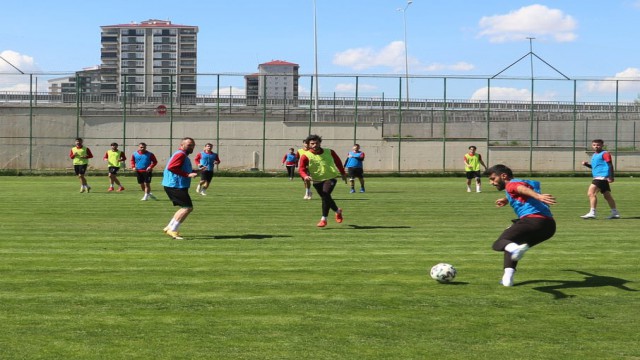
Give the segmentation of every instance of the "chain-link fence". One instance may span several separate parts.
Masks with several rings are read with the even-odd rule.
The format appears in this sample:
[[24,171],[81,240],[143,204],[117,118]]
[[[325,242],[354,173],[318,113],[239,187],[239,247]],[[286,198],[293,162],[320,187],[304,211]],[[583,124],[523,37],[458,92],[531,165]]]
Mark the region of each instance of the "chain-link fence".
[[[640,80],[581,79],[577,80],[499,78],[409,77],[410,98],[406,96],[406,78],[395,76],[322,76],[317,79],[322,89],[332,88],[337,91],[313,93],[315,77],[308,75],[297,76],[297,92],[274,88],[261,94],[249,93],[247,78],[239,74],[219,74],[197,75],[198,87],[204,94],[184,96],[173,90],[170,82],[168,94],[135,95],[126,93],[126,86],[120,94],[103,94],[68,73],[66,77],[75,87],[52,86],[52,78],[60,79],[60,74],[12,75],[12,79],[25,84],[28,91],[0,91],[0,154],[4,160],[0,168],[32,170],[69,168],[67,155],[75,137],[83,137],[98,158],[112,141],[119,142],[125,151],[141,141],[147,142],[161,161],[166,160],[183,136],[195,137],[198,143],[212,142],[224,161],[224,166],[231,169],[257,169],[269,171],[280,168],[281,155],[311,132],[323,135],[325,145],[345,153],[358,141],[367,153],[367,169],[382,171],[461,171],[460,160],[470,143],[478,146],[490,161],[519,163],[515,168],[532,171],[575,171],[582,168],[576,166],[588,153],[592,139],[602,138],[616,157],[616,164],[620,171],[640,171],[636,125],[640,117],[640,107],[636,101]],[[269,85],[269,75],[262,75],[262,81]],[[103,165],[94,160],[96,168]]]

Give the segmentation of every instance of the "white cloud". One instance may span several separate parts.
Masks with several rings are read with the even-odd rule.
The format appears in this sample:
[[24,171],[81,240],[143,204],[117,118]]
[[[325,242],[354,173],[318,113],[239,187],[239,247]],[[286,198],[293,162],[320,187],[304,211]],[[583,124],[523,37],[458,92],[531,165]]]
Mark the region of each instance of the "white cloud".
[[[394,41],[383,48],[378,50],[368,47],[348,49],[334,55],[333,64],[350,68],[354,70],[363,70],[376,67],[385,67],[390,68],[395,72],[404,72],[406,64],[405,61],[405,50],[403,41]],[[452,71],[469,71],[475,68],[474,65],[464,62],[459,62],[451,65],[435,63],[427,65],[423,64],[417,59],[409,55],[407,60],[410,72],[425,72],[443,71],[447,70]]]
[[403,70],[405,66],[404,52],[404,42],[400,41],[395,41],[378,51],[371,48],[355,48],[345,50],[334,55],[333,64],[351,68],[355,70],[362,70],[378,66],[389,67],[395,71],[399,71]]
[[474,65],[464,62],[457,62],[457,63],[449,65],[437,63],[430,64],[422,67],[420,69],[430,72],[443,71],[452,71],[467,72],[472,70],[476,67]]
[[[531,101],[531,93],[529,89],[524,89],[501,87],[490,87],[490,97],[491,101]],[[540,94],[536,93],[534,96],[534,101],[552,101],[557,100],[555,92],[547,92]],[[469,100],[487,101],[487,87],[483,87],[475,91]]]
[[5,50],[0,52],[0,56],[5,60],[0,59],[0,91],[8,91],[27,92],[30,90],[29,75],[21,75],[20,71],[27,73],[33,73],[38,71],[38,69],[33,58],[11,50]]
[[[354,83],[340,83],[342,84],[337,84],[335,87],[335,91],[338,92],[344,92],[355,93],[356,88],[356,84]],[[358,84],[358,91],[367,92],[371,92],[379,89],[378,88],[378,87],[374,85],[366,84]]]
[[496,42],[521,41],[529,37],[534,37],[544,39],[551,39],[558,42],[567,42],[574,41],[577,37],[575,31],[577,27],[577,23],[572,16],[564,14],[561,10],[555,9],[551,9],[543,5],[536,4],[524,7],[504,15],[498,15],[482,17],[479,22],[481,30],[478,35],[480,37],[488,37],[490,42]]
[[605,81],[591,81],[587,82],[586,87],[589,92],[615,93],[616,89],[616,80],[620,80],[617,83],[619,92],[634,91],[640,91],[640,69],[636,68],[628,68],[620,72],[615,74],[615,76],[606,78]]

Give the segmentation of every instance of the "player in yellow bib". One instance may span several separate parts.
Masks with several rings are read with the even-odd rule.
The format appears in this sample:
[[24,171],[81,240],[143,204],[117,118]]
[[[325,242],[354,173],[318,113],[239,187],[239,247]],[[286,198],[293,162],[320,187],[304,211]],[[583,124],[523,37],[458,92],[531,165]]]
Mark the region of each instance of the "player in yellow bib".
[[332,150],[321,147],[322,138],[317,135],[311,135],[306,138],[309,145],[309,150],[302,153],[299,163],[299,172],[302,178],[306,181],[310,181],[317,192],[322,199],[322,216],[320,221],[316,226],[324,228],[327,224],[327,218],[330,210],[335,211],[335,218],[337,223],[343,223],[343,213],[342,209],[338,207],[331,195],[331,194],[337,183],[336,178],[341,177],[346,185],[347,179],[344,167],[342,162],[338,155]]
[[89,148],[84,146],[82,138],[75,138],[75,145],[70,151],[69,155],[73,162],[74,170],[75,174],[79,179],[81,184],[80,193],[90,192],[91,188],[88,184],[85,175],[88,165],[90,158],[94,158]]
[[480,154],[476,153],[476,146],[471,145],[468,149],[470,149],[468,153],[464,155],[464,163],[466,176],[467,192],[471,192],[471,180],[475,178],[476,184],[476,192],[479,193],[481,192],[481,177],[480,164],[486,169],[487,168]]
[[[305,194],[303,198],[303,199],[307,200],[311,200],[312,196],[311,186],[311,182],[306,180],[303,178],[304,185],[305,189]],[[303,139],[303,147],[297,150],[297,159],[298,163],[303,154],[309,151],[309,145],[307,139]],[[299,168],[299,163],[298,166]]]
[[108,189],[109,193],[110,192],[114,191],[114,185],[118,185],[118,192],[124,191],[125,189],[121,184],[117,177],[117,174],[121,166],[126,159],[124,152],[119,150],[117,143],[113,142],[111,145],[111,149],[106,152],[103,158],[103,160],[107,162],[108,166],[108,176],[110,180],[110,185]]

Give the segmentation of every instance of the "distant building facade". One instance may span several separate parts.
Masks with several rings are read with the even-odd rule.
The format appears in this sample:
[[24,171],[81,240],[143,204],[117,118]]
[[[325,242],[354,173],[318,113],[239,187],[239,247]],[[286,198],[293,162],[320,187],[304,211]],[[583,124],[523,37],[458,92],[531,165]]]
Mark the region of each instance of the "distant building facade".
[[247,99],[256,99],[265,97],[268,99],[298,99],[299,75],[299,65],[281,60],[275,60],[270,62],[259,64],[257,73],[245,76],[245,86]]
[[102,94],[122,95],[126,92],[128,96],[168,96],[173,92],[178,97],[195,97],[197,84],[197,26],[177,25],[167,20],[159,20],[152,19],[138,23],[101,26],[101,90]]
[[99,66],[93,66],[95,67],[86,68],[75,73],[75,76],[67,76],[48,80],[49,86],[49,91],[52,95],[69,94],[73,94],[80,93],[86,95],[95,95],[97,96],[101,94],[101,70]]

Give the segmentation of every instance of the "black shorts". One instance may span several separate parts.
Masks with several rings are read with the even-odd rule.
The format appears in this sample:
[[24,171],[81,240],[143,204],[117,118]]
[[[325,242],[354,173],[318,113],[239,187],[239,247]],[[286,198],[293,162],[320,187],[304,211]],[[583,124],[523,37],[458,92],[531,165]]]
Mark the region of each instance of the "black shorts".
[[151,183],[152,177],[152,173],[150,170],[149,172],[145,171],[136,171],[137,179],[138,184],[149,183]]
[[193,204],[188,191],[188,188],[174,188],[165,186],[164,188],[166,193],[171,201],[172,201],[174,206],[179,206],[183,208],[193,208]]
[[84,165],[74,165],[74,169],[75,175],[83,175],[87,172],[86,171],[88,165],[86,164],[82,164]]
[[204,170],[200,172],[200,177],[202,181],[210,182],[212,179],[213,175],[213,171],[208,171]]
[[592,184],[596,186],[600,191],[602,193],[610,192],[611,190],[609,181],[607,180],[594,179],[592,182]]
[[467,171],[466,174],[466,178],[469,180],[476,178],[480,178],[481,176],[481,172],[479,171]]
[[108,170],[109,174],[113,174],[116,175],[118,172],[120,168],[119,167],[109,166]]
[[351,167],[347,168],[348,175],[350,179],[361,178],[363,178],[363,168],[355,167]]
[[515,222],[501,234],[498,240],[507,240],[521,244],[525,243],[532,247],[550,238],[555,234],[556,228],[556,221],[552,218],[530,217],[525,217],[513,221]]

